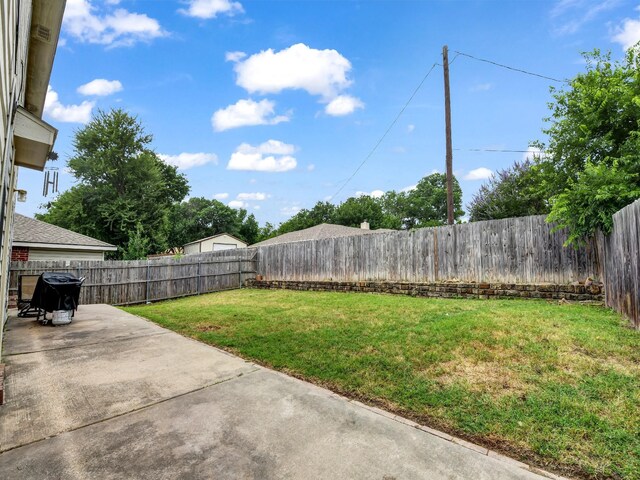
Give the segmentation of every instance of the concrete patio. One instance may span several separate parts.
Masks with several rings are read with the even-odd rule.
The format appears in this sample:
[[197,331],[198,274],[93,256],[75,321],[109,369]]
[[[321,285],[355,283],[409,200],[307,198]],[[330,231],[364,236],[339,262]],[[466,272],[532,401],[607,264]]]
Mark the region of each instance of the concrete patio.
[[7,480],[28,478],[113,479],[120,478],[167,479],[183,478],[314,479],[540,479],[552,475],[534,471],[525,465],[387,413],[338,396],[326,390],[261,367],[217,349],[186,338],[108,305],[81,306],[72,325],[45,328],[31,319],[11,318],[7,326],[3,360],[7,363],[6,404],[0,407],[0,478]]

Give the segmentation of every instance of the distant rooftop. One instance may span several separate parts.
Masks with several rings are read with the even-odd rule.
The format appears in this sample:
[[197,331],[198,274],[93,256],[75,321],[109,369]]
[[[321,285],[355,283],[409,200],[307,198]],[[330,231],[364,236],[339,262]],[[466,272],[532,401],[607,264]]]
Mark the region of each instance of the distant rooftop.
[[305,229],[280,235],[276,237],[251,245],[254,246],[264,246],[296,242],[310,240],[314,240],[359,235],[365,235],[386,232],[392,232],[396,230],[383,229],[371,230],[324,223],[319,225]]
[[60,227],[15,213],[15,217],[13,239],[13,244],[17,246],[38,246],[55,245],[61,248],[66,246],[71,247],[77,246],[88,247],[93,247],[94,250],[100,247],[107,251],[112,251],[118,249],[113,245]]

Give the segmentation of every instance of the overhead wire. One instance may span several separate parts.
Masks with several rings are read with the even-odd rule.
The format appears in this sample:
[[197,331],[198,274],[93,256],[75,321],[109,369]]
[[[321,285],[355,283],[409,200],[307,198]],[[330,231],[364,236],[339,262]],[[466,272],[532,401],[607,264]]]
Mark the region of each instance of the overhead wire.
[[[345,187],[355,176],[376,151],[379,146],[397,122],[436,66],[442,66],[442,64],[435,62],[424,76],[407,101],[383,134],[379,139],[371,150],[355,170],[344,182],[340,187],[328,200],[330,201],[340,194]],[[568,80],[563,80],[514,67],[503,64],[490,60],[481,58],[462,52],[454,50],[455,55],[448,65],[452,65],[459,56],[463,56],[478,61],[490,64],[513,71],[560,83],[568,83]],[[456,148],[455,151],[468,151],[483,152],[506,153],[529,153],[530,150],[487,149],[462,149]]]
[[509,153],[529,153],[536,154],[545,153],[545,151],[537,150],[534,151],[530,150],[523,150],[501,149],[491,149],[469,148],[455,148],[452,150],[457,151],[482,152],[486,152]]
[[481,58],[463,52],[455,51],[453,52],[456,53],[456,57],[460,55],[466,57],[473,59],[477,61],[488,63],[493,65],[513,71],[537,77],[553,81],[559,83],[568,83],[568,80],[562,80],[544,75],[513,67],[490,60]]
[[407,101],[383,134],[365,158],[351,175],[329,199],[329,201],[333,200],[355,176],[365,164],[372,156],[402,115],[429,76],[438,64],[435,62],[424,76]]

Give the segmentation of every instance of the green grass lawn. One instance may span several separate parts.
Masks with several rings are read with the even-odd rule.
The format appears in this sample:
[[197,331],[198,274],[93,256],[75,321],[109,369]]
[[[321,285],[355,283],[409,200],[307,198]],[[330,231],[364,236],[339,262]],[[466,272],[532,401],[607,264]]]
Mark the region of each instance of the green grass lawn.
[[262,364],[298,376],[364,402],[377,405],[420,422],[561,473],[589,478],[619,478],[640,479],[640,332],[630,330],[620,316],[604,308],[533,300],[498,300],[428,299],[385,295],[251,290],[243,289],[124,309],[175,331],[225,349]]

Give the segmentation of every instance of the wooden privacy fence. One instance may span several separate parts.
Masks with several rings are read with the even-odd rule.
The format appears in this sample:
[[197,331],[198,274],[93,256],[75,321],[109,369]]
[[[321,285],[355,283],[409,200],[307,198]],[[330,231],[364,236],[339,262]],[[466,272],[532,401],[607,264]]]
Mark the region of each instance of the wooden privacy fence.
[[604,257],[603,266],[603,280],[605,288],[605,297],[607,305],[624,314],[630,319],[636,328],[640,328],[640,199],[618,211],[613,217],[613,231],[608,237],[600,237],[603,242]]
[[526,217],[487,221],[406,231],[377,233],[258,247],[258,274],[267,280],[312,281],[385,281],[432,282],[457,280],[471,282],[534,283],[564,284],[599,277],[599,258],[597,244],[595,240],[580,248],[562,247],[567,238],[565,231],[552,232],[553,226],[546,223],[544,215]]
[[18,288],[18,276],[24,274],[39,274],[46,271],[68,272],[86,278],[81,291],[80,304],[105,303],[115,305],[135,304],[231,289],[240,288],[247,279],[255,277],[256,265],[254,250],[238,249],[186,256],[178,259],[172,258],[132,261],[40,261],[12,262],[10,276],[10,292],[15,295]]
[[11,262],[10,291],[16,295],[19,274],[39,274],[45,271],[70,272],[86,278],[81,295],[81,303],[105,303],[119,305],[147,302],[236,288],[257,274],[267,280],[357,282],[363,281],[422,282],[443,282],[447,281],[538,284],[545,283],[560,285],[583,281],[589,277],[604,282],[607,305],[628,316],[636,328],[640,328],[640,200],[615,213],[613,232],[607,237],[600,235],[578,248],[562,246],[567,239],[566,231],[553,231],[543,216],[522,217],[408,231],[388,232],[307,241],[186,256],[180,259],[164,258],[145,261],[105,261]]

